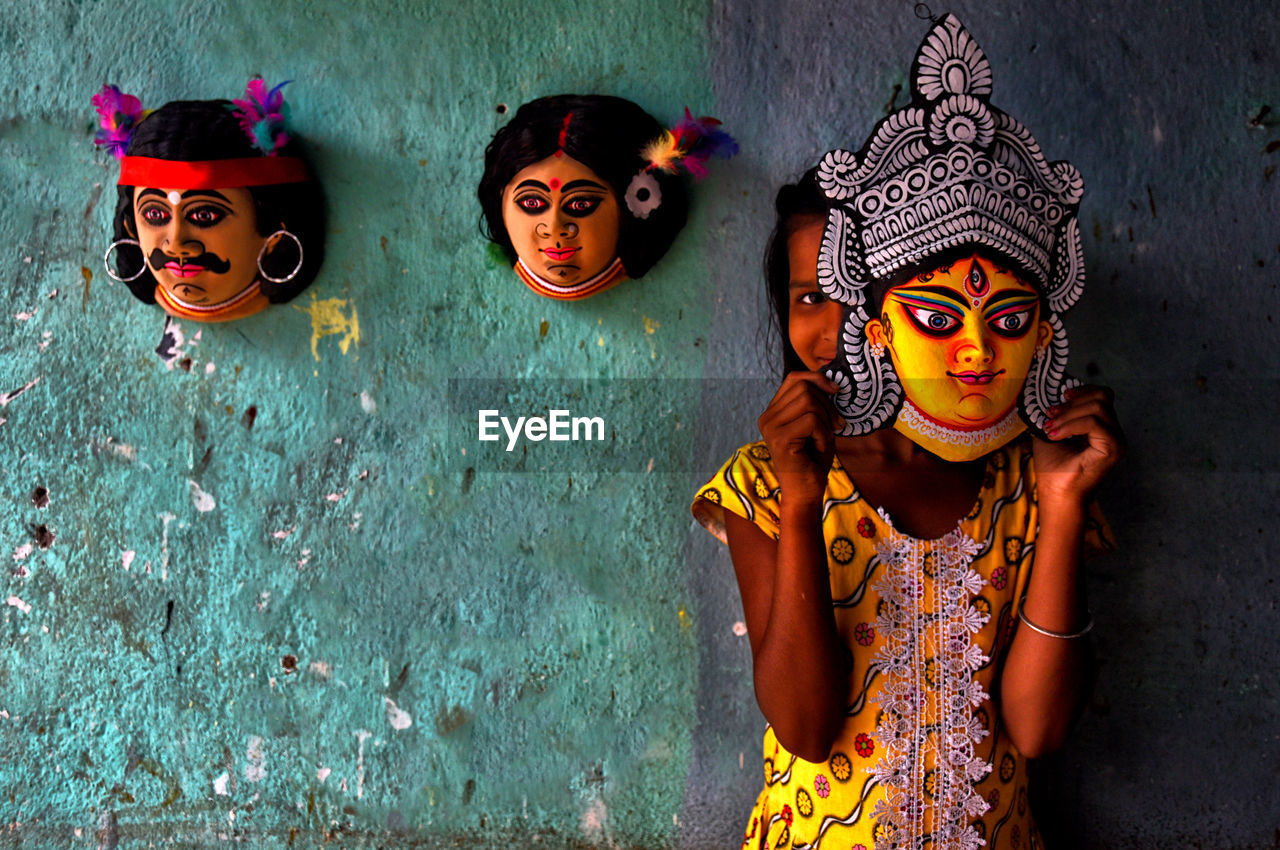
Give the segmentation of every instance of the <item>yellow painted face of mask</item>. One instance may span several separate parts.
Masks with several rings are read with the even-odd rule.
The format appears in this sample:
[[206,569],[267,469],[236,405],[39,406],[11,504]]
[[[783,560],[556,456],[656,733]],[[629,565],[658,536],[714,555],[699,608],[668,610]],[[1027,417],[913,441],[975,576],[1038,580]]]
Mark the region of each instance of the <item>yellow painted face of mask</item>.
[[977,254],[918,276],[886,293],[880,318],[866,323],[867,338],[873,347],[883,346],[896,371],[906,396],[894,427],[918,444],[948,461],[965,461],[985,456],[1026,429],[1017,412],[1017,402],[1036,350],[1047,346],[1052,337],[1051,325],[1040,319],[1038,291],[1003,266]]

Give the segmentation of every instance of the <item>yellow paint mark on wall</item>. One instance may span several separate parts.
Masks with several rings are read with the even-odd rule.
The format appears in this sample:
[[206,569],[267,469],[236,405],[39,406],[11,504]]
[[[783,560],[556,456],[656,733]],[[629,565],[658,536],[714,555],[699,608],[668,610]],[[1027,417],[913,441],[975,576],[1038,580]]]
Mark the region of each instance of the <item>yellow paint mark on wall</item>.
[[320,362],[317,346],[319,340],[323,337],[331,335],[342,335],[338,343],[341,353],[346,355],[352,343],[359,344],[359,327],[357,311],[354,305],[343,299],[332,299],[318,300],[312,293],[310,306],[300,307],[295,305],[295,309],[309,314],[312,327],[311,350],[315,360]]
[[685,607],[681,606],[678,610],[678,619],[682,630],[688,630],[691,625],[686,615]]
[[84,282],[83,286],[82,303],[82,312],[87,312],[87,304],[89,299],[91,282],[93,278],[92,272],[87,266],[82,266],[80,270]]
[[645,328],[645,333],[650,335],[655,333],[657,329],[661,327],[661,323],[646,316],[642,316],[642,320]]

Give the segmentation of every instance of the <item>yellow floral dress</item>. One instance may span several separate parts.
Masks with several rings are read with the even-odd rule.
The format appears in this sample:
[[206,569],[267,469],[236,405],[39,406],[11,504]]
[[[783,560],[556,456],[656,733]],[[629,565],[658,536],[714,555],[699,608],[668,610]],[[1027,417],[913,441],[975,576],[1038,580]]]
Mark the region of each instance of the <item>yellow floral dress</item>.
[[[991,696],[1001,662],[1017,621],[1017,606],[1030,572],[1038,524],[1030,441],[1024,437],[991,454],[976,505],[951,533],[933,540],[918,540],[897,532],[888,516],[866,504],[837,458],[829,476],[822,514],[836,626],[853,659],[846,721],[827,761],[813,764],[789,753],[766,727],[763,745],[763,786],[744,834],[742,847],[847,850],[1011,848],[1017,850],[1044,846],[1027,803],[1026,761],[1008,739]],[[724,542],[724,511],[731,511],[778,538],[779,486],[764,442],[740,448],[693,500],[692,513],[710,531]],[[1104,523],[1091,513],[1088,543],[1094,547],[1110,547]]]

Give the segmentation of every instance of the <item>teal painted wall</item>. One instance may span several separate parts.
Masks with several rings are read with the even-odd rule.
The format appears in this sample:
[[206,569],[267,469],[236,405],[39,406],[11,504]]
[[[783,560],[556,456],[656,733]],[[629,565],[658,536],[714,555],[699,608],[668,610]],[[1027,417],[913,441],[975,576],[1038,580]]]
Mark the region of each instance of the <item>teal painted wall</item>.
[[[671,844],[684,790],[697,681],[692,607],[680,557],[688,524],[682,510],[690,433],[671,424],[694,419],[698,396],[680,393],[612,428],[663,433],[664,470],[571,468],[511,475],[448,456],[449,379],[483,376],[651,380],[700,376],[710,304],[705,249],[728,205],[723,191],[700,192],[688,230],[656,274],[584,304],[557,304],[531,296],[478,238],[476,190],[484,145],[520,102],[561,91],[615,92],[672,121],[685,105],[711,112],[704,2],[669,2],[657,17],[639,4],[581,3],[572,11],[522,3],[85,3],[31,4],[0,26],[9,90],[3,125],[4,341],[0,391],[38,381],[1,410],[5,585],[0,656],[1,827],[35,846],[137,845],[159,838],[204,844],[226,835],[259,846],[341,834],[342,845],[382,845],[395,836],[542,836],[549,843]],[[286,80],[298,132],[308,141],[332,211],[327,260],[320,279],[296,301],[234,325],[181,324],[186,343],[170,365],[154,354],[164,321],[101,272],[117,164],[92,148],[89,97],[107,80],[157,106],[170,99],[238,96],[250,74]],[[56,535],[48,549],[33,544],[33,524]],[[336,319],[344,331],[312,338],[324,318]],[[32,504],[35,487],[48,489],[48,507]]]
[[[40,847],[500,845],[705,848],[735,846],[758,781],[759,718],[728,555],[687,518],[688,495],[736,445],[748,441],[774,383],[764,342],[758,266],[775,189],[832,147],[858,145],[900,86],[924,26],[902,5],[637,0],[620,4],[337,2],[33,2],[12,5],[0,28],[6,94],[0,106],[0,399],[0,846]],[[1101,665],[1096,697],[1068,751],[1042,765],[1048,821],[1065,847],[1262,846],[1280,826],[1280,798],[1274,789],[1277,614],[1269,539],[1276,495],[1277,335],[1280,24],[1267,3],[1155,5],[1114,0],[1078,10],[1036,0],[1016,8],[954,3],[995,67],[995,103],[1027,123],[1053,158],[1068,157],[1085,173],[1090,285],[1070,320],[1074,371],[1116,385],[1132,443],[1130,460],[1102,496],[1124,551],[1090,568]],[[101,273],[116,165],[93,149],[90,96],[108,80],[156,105],[172,99],[237,96],[251,74],[284,80],[332,210],[327,261],[317,282],[293,304],[229,326],[183,325],[182,353],[168,364],[155,355],[164,320]],[[667,121],[685,105],[723,117],[744,150],[696,188],[691,221],[670,255],[645,278],[579,304],[556,304],[528,294],[479,239],[474,194],[484,144],[520,102],[575,89],[625,95]],[[535,446],[511,456],[471,439],[477,402],[493,398],[519,416],[558,401],[610,421],[607,446]]]

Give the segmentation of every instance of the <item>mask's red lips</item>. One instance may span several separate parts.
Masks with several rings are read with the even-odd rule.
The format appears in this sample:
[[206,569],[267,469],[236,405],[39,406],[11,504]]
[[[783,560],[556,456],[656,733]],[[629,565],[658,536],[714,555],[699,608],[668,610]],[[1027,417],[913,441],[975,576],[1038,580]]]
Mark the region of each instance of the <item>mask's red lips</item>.
[[562,262],[569,259],[581,249],[581,247],[571,247],[569,248],[546,248],[540,249],[547,257],[557,262]]
[[174,275],[181,278],[193,277],[205,271],[205,267],[199,265],[189,264],[172,261],[165,264],[164,268]]
[[983,385],[988,384],[996,377],[1005,372],[1004,368],[994,372],[989,371],[977,372],[971,371],[967,372],[955,373],[948,371],[947,375],[957,379],[966,384],[977,385]]

